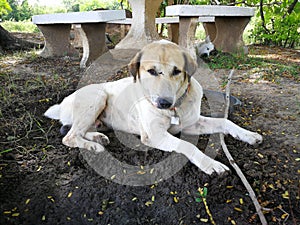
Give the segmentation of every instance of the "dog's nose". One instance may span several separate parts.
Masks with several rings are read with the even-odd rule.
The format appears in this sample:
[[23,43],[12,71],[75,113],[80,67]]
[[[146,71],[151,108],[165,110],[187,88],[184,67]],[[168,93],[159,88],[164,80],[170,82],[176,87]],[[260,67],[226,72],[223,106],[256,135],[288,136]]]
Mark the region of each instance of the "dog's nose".
[[172,105],[171,101],[164,98],[158,98],[157,103],[157,107],[160,109],[167,109],[171,107]]

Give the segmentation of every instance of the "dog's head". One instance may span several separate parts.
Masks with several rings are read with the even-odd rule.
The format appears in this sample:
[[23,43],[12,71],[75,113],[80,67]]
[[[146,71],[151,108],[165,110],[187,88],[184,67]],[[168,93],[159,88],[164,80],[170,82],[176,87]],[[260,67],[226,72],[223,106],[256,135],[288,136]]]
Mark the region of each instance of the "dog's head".
[[214,45],[211,41],[209,36],[207,36],[204,42],[201,43],[196,46],[196,50],[198,55],[201,57],[205,56],[208,57],[209,57],[210,53],[215,49]]
[[168,109],[176,106],[180,97],[184,95],[187,91],[191,77],[197,69],[197,64],[188,53],[177,45],[169,41],[161,40],[152,43],[144,47],[132,60],[129,65],[129,70],[133,76],[135,81],[138,79],[142,87],[144,94],[152,103],[152,104],[161,109]]

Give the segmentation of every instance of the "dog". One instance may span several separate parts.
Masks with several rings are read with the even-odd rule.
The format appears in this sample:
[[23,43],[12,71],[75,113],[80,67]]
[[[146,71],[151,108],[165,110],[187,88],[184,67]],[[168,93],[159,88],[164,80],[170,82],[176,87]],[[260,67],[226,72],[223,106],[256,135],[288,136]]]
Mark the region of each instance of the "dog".
[[77,147],[101,153],[109,142],[108,137],[102,133],[89,129],[94,126],[102,126],[138,135],[142,143],[148,146],[168,152],[174,151],[184,155],[203,172],[210,174],[215,172],[219,174],[229,170],[227,166],[209,157],[200,151],[195,145],[174,136],[180,132],[190,135],[195,135],[219,133],[229,134],[233,137],[253,145],[262,142],[262,136],[257,133],[252,132],[240,127],[227,119],[200,116],[201,100],[203,93],[202,87],[192,76],[197,69],[197,64],[185,50],[172,42],[161,40],[149,44],[136,54],[127,67],[133,77],[124,78],[116,81],[98,84],[93,84],[83,87],[67,97],[60,103],[49,108],[45,113],[47,117],[59,120],[63,124],[71,127],[62,141],[64,145],[71,147]]
[[196,54],[201,58],[205,57],[209,57],[211,52],[214,51],[215,51],[215,49],[214,45],[211,41],[209,35],[205,38],[205,41],[200,43],[196,45]]

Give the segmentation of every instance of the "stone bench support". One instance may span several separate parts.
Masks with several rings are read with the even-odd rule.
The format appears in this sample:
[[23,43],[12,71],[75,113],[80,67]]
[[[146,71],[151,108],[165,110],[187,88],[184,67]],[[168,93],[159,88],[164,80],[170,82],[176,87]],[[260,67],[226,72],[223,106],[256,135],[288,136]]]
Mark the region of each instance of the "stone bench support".
[[40,55],[44,57],[61,56],[74,56],[79,54],[70,43],[70,30],[72,24],[81,24],[80,29],[81,39],[83,43],[83,56],[80,65],[83,68],[87,66],[107,50],[107,47],[105,41],[105,26],[108,21],[125,19],[125,10],[99,10],[101,11],[81,12],[63,13],[39,15],[33,16],[32,20],[39,28],[43,34],[45,39],[45,46]]

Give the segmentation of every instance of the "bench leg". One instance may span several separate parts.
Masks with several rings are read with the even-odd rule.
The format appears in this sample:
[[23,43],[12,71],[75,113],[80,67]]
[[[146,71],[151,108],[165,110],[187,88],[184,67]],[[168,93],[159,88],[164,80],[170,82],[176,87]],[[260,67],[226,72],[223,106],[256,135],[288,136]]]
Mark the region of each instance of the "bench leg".
[[128,33],[124,39],[116,45],[116,49],[140,49],[146,45],[154,40],[158,40],[159,38],[158,34],[156,30],[155,20],[157,11],[162,0],[128,0],[132,8],[132,24],[130,29]]
[[215,40],[216,36],[216,27],[215,22],[204,22],[203,24],[204,30],[205,28],[206,35],[209,35],[211,41],[213,42]]
[[40,55],[43,57],[62,56],[78,56],[78,52],[76,50],[70,43],[70,33],[71,25],[57,24],[58,25],[52,24],[50,25],[38,25],[38,27],[43,34],[43,35],[45,39],[45,45]]
[[177,44],[179,44],[179,24],[177,23],[171,23],[173,24],[168,24],[168,38],[173,42]]
[[179,26],[179,42],[178,40],[179,45],[187,49],[194,59],[196,59],[196,53],[194,44],[195,42],[195,34],[198,23],[198,17],[180,17]]
[[93,24],[81,24],[81,29],[79,29],[80,31],[83,47],[83,55],[80,64],[80,68],[84,68],[88,66],[100,56],[105,52],[108,51],[105,40],[105,32],[106,24],[104,23],[97,23]]
[[217,32],[216,37],[213,42],[216,48],[225,52],[236,53],[240,53],[242,54],[247,53],[247,49],[244,45],[243,38],[243,33],[245,28],[249,22],[250,21],[250,17],[215,17],[215,21]]

